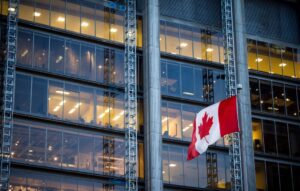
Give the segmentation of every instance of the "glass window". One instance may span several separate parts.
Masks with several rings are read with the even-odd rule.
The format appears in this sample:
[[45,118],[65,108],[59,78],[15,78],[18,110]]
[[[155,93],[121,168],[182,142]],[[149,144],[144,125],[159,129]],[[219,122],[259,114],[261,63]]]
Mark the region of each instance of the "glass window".
[[124,85],[124,53],[119,51],[112,50],[111,53],[110,78],[111,78],[110,81],[111,83],[119,85]]
[[166,50],[166,38],[165,25],[165,21],[160,21],[160,51],[165,52]]
[[[227,173],[228,163],[226,155],[222,153],[217,153],[217,165],[218,177],[217,188],[223,188],[223,189],[227,188],[228,185],[227,180],[227,176],[226,178]],[[214,158],[212,158],[212,164],[210,165],[213,165],[214,161],[213,162]]]
[[199,187],[202,188],[207,188],[208,186],[207,168],[207,162],[205,153],[204,155],[200,155],[198,158],[198,165],[199,171],[198,169],[199,175]]
[[94,157],[93,161],[94,167],[93,167],[95,172],[97,173],[99,172],[103,172],[104,170],[103,171],[104,166],[103,161],[103,148],[104,144],[103,140],[101,136],[96,136],[94,139]]
[[[119,139],[115,139],[111,137],[103,137],[103,162],[104,172],[105,174],[114,175],[124,175],[124,155],[125,150],[124,141],[123,141]],[[111,150],[113,147],[113,153]]]
[[205,31],[203,30],[197,29],[199,28],[194,28],[193,35],[193,42],[194,48],[193,46],[194,52],[194,58],[199,59],[206,59],[206,53],[205,46],[206,48],[205,42],[206,44],[205,35]]
[[[198,187],[198,183],[199,177],[198,179],[198,174],[199,168],[198,170],[197,160],[192,160],[188,161],[184,159],[183,158],[184,165],[183,170],[184,168],[184,185],[188,186],[197,187]],[[184,154],[188,152],[189,151],[185,148],[183,151]]]
[[79,147],[78,160],[79,169],[86,170],[93,170],[93,164],[92,166],[93,160],[93,155],[94,139],[93,137],[89,135],[85,135],[81,134],[78,139],[79,143]]
[[95,15],[96,23],[96,36],[105,39],[109,39],[109,31],[110,33],[109,26],[109,20],[110,16],[109,12],[109,8],[105,7],[101,4],[96,4],[96,11]]
[[163,169],[162,173],[163,177],[163,181],[166,182],[170,183],[168,182],[170,182],[169,175],[169,157],[168,146],[164,145],[163,146],[162,151]]
[[18,34],[17,53],[17,64],[22,65],[32,66],[32,58],[33,40],[33,33],[29,32],[25,32],[20,30]]
[[[80,33],[80,1],[78,0],[67,0],[66,5],[66,29],[75,32]],[[57,21],[61,20],[60,21],[62,24],[64,20],[64,19],[62,16]]]
[[95,36],[95,12],[94,3],[90,3],[86,1],[81,1],[81,33],[83,34],[92,35],[90,36]]
[[272,91],[270,82],[264,81],[260,81],[261,100],[260,102],[261,104],[262,111],[267,112],[273,112],[273,108]]
[[173,146],[169,146],[169,161],[170,179],[170,183],[172,184],[183,185],[184,176],[183,173],[183,157],[182,148],[180,147]]
[[213,86],[214,98],[214,102],[218,102],[226,98],[225,92],[226,94],[225,85],[225,75],[222,73],[218,72],[214,72],[213,75],[214,75]]
[[276,132],[277,140],[276,138],[277,144],[278,154],[284,155],[288,155],[289,157],[289,140],[288,133],[287,124],[278,122],[276,122]]
[[167,81],[168,89],[168,94],[171,95],[179,95],[180,93],[180,69],[178,65],[179,64],[168,64],[167,66],[168,82]]
[[207,41],[206,52],[207,60],[210,61],[216,62],[220,62],[219,59],[219,51],[218,46],[219,42],[218,37],[218,33],[209,31],[207,31],[206,38],[207,36],[206,43]]
[[282,51],[281,47],[280,47],[276,45],[271,44],[270,47],[270,56],[271,70],[271,74],[277,74],[282,75],[282,69],[284,66],[283,62],[282,64],[281,55],[281,51]]
[[47,155],[46,160],[48,164],[56,166],[61,166],[62,158],[62,132],[56,131],[57,130],[48,129],[47,134],[47,148],[46,152]]
[[35,22],[47,25],[49,25],[49,16],[50,4],[49,0],[41,0],[37,1],[37,0],[35,2],[35,12],[33,14],[35,21]]
[[256,79],[254,79],[250,78],[250,91],[251,101],[251,105],[253,110],[260,110],[260,100],[259,91],[260,93],[259,88],[259,81]]
[[291,185],[293,185],[292,181],[291,168],[289,165],[280,164],[279,166],[280,186],[282,191],[285,190],[293,190],[293,186]]
[[297,96],[296,87],[288,86],[286,86],[285,89],[285,95],[286,93],[285,102],[287,111],[287,115],[292,116],[298,116],[297,101]]
[[[258,69],[259,71],[268,72],[270,72],[269,57],[269,45],[266,43],[257,41],[257,58],[255,59],[256,65],[257,63]],[[273,68],[272,66],[272,70],[273,72]],[[272,64],[272,59],[271,62]]]
[[173,54],[179,54],[179,32],[178,25],[174,23],[172,23],[166,22],[166,28],[165,26],[166,34],[166,52]]
[[17,73],[16,76],[16,81],[15,94],[15,98],[14,107],[16,111],[30,112],[30,105],[31,87],[31,78],[32,77]]
[[95,51],[93,47],[89,47],[87,46],[81,45],[81,64],[80,71],[81,77],[86,79],[95,80],[95,72],[94,74],[95,68]]
[[97,105],[96,106],[96,119],[97,125],[99,125],[101,127],[108,127],[109,125],[109,118],[110,114],[109,114],[112,109],[112,108],[109,107],[109,92],[107,91],[103,91],[99,89],[97,89],[96,92]]
[[66,74],[77,76],[79,75],[79,71],[80,55],[80,47],[79,43],[72,41],[67,41],[66,44],[66,65],[65,70]]
[[104,82],[108,83],[109,79],[109,49],[105,48],[105,49],[100,48],[96,48],[96,81],[104,83],[102,82]]
[[63,153],[62,166],[68,168],[77,168],[78,166],[78,136],[74,134],[66,133],[64,131],[63,136]]
[[262,59],[264,58],[262,58],[258,59],[257,56],[256,41],[254,40],[248,39],[247,42],[248,58],[248,69],[258,70],[257,69],[257,64],[263,61]]
[[195,90],[194,86],[195,78],[194,73],[194,69],[191,67],[183,66],[182,64],[181,71],[181,77],[182,95],[183,97],[190,98],[195,96],[194,90]]
[[67,176],[63,176],[63,178],[61,180],[61,190],[72,191],[77,191],[77,184],[79,180],[78,179],[78,178]]
[[112,108],[110,112],[110,123],[112,127],[117,128],[123,129],[124,127],[124,95],[123,93],[119,93],[113,92],[115,93],[111,93],[110,104],[110,108]]
[[264,162],[259,161],[255,161],[256,180],[256,187],[257,191],[265,191],[266,189],[266,181],[265,166]]
[[162,94],[167,94],[168,81],[167,76],[167,66],[166,61],[163,61],[162,59],[161,64],[161,90]]
[[47,109],[47,88],[47,84],[48,86],[47,80],[39,78],[33,77],[32,91],[31,104],[32,102],[31,109],[31,113],[43,115],[46,115]]
[[278,167],[277,163],[267,162],[266,161],[267,180],[268,190],[271,191],[279,191],[280,189],[279,180],[279,176]]
[[34,128],[30,128],[30,139],[28,151],[28,156],[29,162],[42,163],[45,161],[45,156],[46,138],[46,133],[45,129]]
[[65,0],[52,0],[51,7],[51,26],[63,29],[65,28],[65,14],[66,4]]
[[29,128],[26,126],[22,125],[14,124],[13,130],[12,149],[11,155],[13,159],[22,160],[28,159],[27,158],[27,154],[29,153],[25,152],[28,150],[29,144]]
[[[58,118],[62,119],[62,116],[64,105],[66,102],[63,97],[64,94],[63,83],[54,81],[49,81],[48,94],[48,116],[51,117]],[[66,93],[65,93],[66,95],[68,94]]]
[[264,138],[265,150],[266,153],[275,154],[276,154],[276,146],[275,129],[274,122],[272,121],[268,121],[264,120],[263,123]]
[[36,35],[38,34],[34,35],[34,67],[40,68],[43,69],[47,69],[48,67],[48,58],[49,42],[49,38],[48,36]]
[[79,87],[75,85],[69,84],[65,84],[64,99],[64,119],[75,121],[77,121],[79,116],[79,107],[82,105],[79,100]]
[[113,167],[115,174],[120,175],[124,175],[125,166],[124,165],[125,160],[124,162],[125,150],[125,144],[123,140],[115,138],[114,151],[114,157],[115,157],[113,161]]
[[94,100],[93,89],[85,87],[80,87],[80,114],[79,121],[83,123],[94,123]]
[[168,131],[169,137],[174,138],[182,138],[181,131],[181,105],[176,103],[173,103],[169,102],[168,105]]
[[294,66],[293,49],[288,47],[282,49],[282,61],[281,66],[283,70],[283,74],[284,76],[295,77]]
[[262,124],[261,120],[257,119],[253,119],[252,122],[252,128],[253,132],[252,130],[253,142],[253,147],[255,151],[259,151],[262,152],[264,147],[263,139]]
[[224,53],[225,55],[224,50],[224,38],[222,33],[218,33],[219,38],[218,42],[219,46],[220,58],[220,63],[222,64],[226,63],[225,62],[224,56],[225,57]]
[[193,129],[193,124],[196,114],[197,111],[198,113],[198,110],[196,110],[196,107],[190,105],[184,104],[186,105],[182,105],[182,123],[183,139],[189,141],[191,140]]
[[295,69],[296,77],[299,78],[300,78],[300,49],[294,49],[294,53],[295,65]]
[[297,191],[295,190],[300,190],[300,166],[293,166],[293,180],[294,190]]
[[[273,93],[274,101],[274,105],[273,109],[275,113],[284,114],[285,114],[285,102],[284,89],[283,84],[281,84],[273,83]],[[272,110],[272,108],[269,109]]]
[[196,69],[194,70],[195,74],[195,79],[198,79],[194,81],[195,85],[194,84],[195,88],[195,96],[197,100],[201,100],[202,102],[203,98],[203,91],[204,81],[203,79],[205,75],[206,71],[201,69]]
[[300,133],[300,127],[298,126],[289,124],[289,137],[290,143],[291,153],[293,157],[298,158],[300,157],[300,139],[299,141]]
[[33,12],[34,14],[34,1],[30,0],[20,0],[19,11],[18,16],[19,14],[19,18],[30,21],[33,21],[34,16]]
[[162,102],[161,107],[162,123],[162,133],[163,137],[167,137],[169,136],[168,129],[168,115],[167,102],[163,101]]
[[93,186],[93,182],[89,181],[82,181],[82,180],[78,182],[78,191],[94,191]]
[[111,10],[110,19],[110,38],[111,40],[119,42],[123,42],[124,41],[123,38],[124,34],[123,30],[124,22],[124,15],[122,11]]
[[191,27],[180,25],[179,31],[180,35],[180,43],[178,49],[180,50],[180,54],[184,56],[193,57],[193,40],[192,42],[193,34],[193,29]]
[[[50,51],[51,49],[50,58],[50,71],[61,73],[64,73],[64,65],[65,49],[66,49],[64,40],[55,38],[51,38],[51,44]],[[67,58],[69,58],[68,56]],[[70,63],[70,60],[69,61]]]

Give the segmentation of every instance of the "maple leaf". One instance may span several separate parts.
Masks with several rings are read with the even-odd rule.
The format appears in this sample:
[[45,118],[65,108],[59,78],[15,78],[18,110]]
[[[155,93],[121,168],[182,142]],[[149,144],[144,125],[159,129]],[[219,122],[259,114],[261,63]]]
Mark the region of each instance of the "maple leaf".
[[207,135],[209,135],[210,128],[212,127],[213,123],[213,117],[208,117],[208,113],[207,115],[206,111],[202,119],[202,123],[198,126],[199,130],[199,134],[201,139],[204,138],[205,138],[206,142],[208,143],[208,142],[206,138]]

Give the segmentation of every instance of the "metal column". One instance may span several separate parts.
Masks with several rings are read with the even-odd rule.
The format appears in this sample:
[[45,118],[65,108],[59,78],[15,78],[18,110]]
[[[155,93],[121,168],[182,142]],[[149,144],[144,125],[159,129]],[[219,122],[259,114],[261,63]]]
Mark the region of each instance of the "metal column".
[[[225,74],[226,93],[228,97],[232,96],[237,95],[236,76],[235,50],[234,42],[234,28],[233,7],[232,0],[222,0],[222,25],[224,37]],[[228,136],[230,145],[229,151],[231,166],[231,186],[233,191],[243,191],[242,174],[241,154],[240,145],[240,133],[234,133]]]
[[18,0],[10,0],[8,5],[7,26],[7,37],[6,46],[7,44],[6,55],[4,65],[4,71],[3,94],[2,100],[3,106],[1,109],[1,134],[0,139],[1,149],[0,164],[1,162],[0,171],[0,190],[7,191],[9,182],[10,170],[11,146],[12,137],[13,119],[13,108],[15,80],[15,73],[16,55],[17,33],[17,20]]

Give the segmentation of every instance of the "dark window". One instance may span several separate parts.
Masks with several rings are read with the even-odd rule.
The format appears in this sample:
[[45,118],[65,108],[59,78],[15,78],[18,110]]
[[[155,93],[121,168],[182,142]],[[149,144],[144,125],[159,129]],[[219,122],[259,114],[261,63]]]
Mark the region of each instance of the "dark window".
[[283,84],[279,84],[275,83],[273,85],[273,90],[274,104],[274,108],[273,106],[274,113],[285,114],[285,102],[284,89]]
[[[184,168],[183,166],[184,172],[184,185],[189,186],[198,187],[198,174],[199,168],[198,170],[197,160],[194,160],[188,161],[184,159],[183,158],[184,164]],[[183,151],[184,154],[187,153],[187,149],[185,148]]]
[[70,41],[67,41],[66,44],[66,62],[65,73],[71,75],[77,76],[79,75],[79,71],[80,55],[80,47],[79,43]]
[[[65,43],[64,40],[60,39],[51,38],[51,43],[50,65],[50,70],[54,72],[63,73],[64,73],[64,57],[65,49],[67,49],[70,47],[65,47]],[[68,60],[69,62],[74,60]],[[69,59],[71,59],[70,56]]]
[[207,175],[207,167],[208,169],[207,164],[206,155],[204,154],[205,155],[200,155],[198,158],[199,178],[199,187],[202,188],[207,188],[208,184],[207,183],[208,178]]
[[43,69],[48,69],[48,61],[49,43],[49,37],[47,36],[38,35],[34,35],[34,67],[40,68]]
[[260,104],[261,102],[262,111],[267,112],[273,112],[273,106],[272,95],[272,91],[270,82],[265,81],[261,81],[260,86],[261,95],[261,99]]
[[168,64],[167,66],[168,82],[167,80],[168,90],[168,94],[171,95],[176,95],[178,96],[180,92],[180,69],[178,65],[179,64]]
[[276,122],[276,126],[277,144],[278,154],[285,155],[289,155],[289,143],[288,132],[287,125],[284,123]]
[[13,159],[16,159],[23,160],[27,159],[27,152],[29,144],[29,128],[26,126],[22,125],[14,124],[13,134],[12,147],[12,152],[11,154]]
[[168,146],[164,145],[163,144],[162,153],[162,158],[163,162],[162,160],[163,169],[162,174],[163,172],[162,177],[163,175],[163,181],[168,183],[170,182],[169,175],[169,155]]
[[111,83],[119,85],[123,85],[124,83],[124,53],[118,51],[112,50],[111,53],[110,77],[110,81]]
[[57,131],[53,130],[48,130],[47,133],[47,155],[46,159],[48,164],[57,166],[61,166],[62,158],[62,132]]
[[88,135],[79,135],[79,150],[78,161],[79,165],[78,167],[83,170],[93,170],[93,152],[94,140],[92,136]]
[[286,191],[290,190],[293,190],[292,181],[291,169],[289,165],[285,165],[281,164],[279,166],[280,183],[281,191],[288,190]]
[[293,175],[293,179],[294,191],[300,190],[300,166],[294,166],[292,167]]
[[86,79],[93,80],[95,79],[95,72],[94,74],[95,68],[95,57],[94,48],[83,45],[81,45],[81,62],[80,71],[81,77]]
[[16,73],[16,78],[15,97],[15,101],[14,106],[15,110],[19,111],[30,112],[30,103],[31,85],[31,78],[32,77],[21,74]]
[[226,96],[225,93],[226,93],[225,86],[225,75],[222,73],[218,72],[214,72],[214,76],[213,83],[214,83],[213,87],[214,91],[213,89],[214,95],[214,102],[218,102],[222,100],[223,98],[224,100]]
[[256,180],[256,187],[257,191],[265,191],[266,189],[266,181],[265,166],[264,162],[259,161],[255,161]]
[[275,154],[276,154],[276,146],[275,129],[274,122],[272,121],[268,121],[264,120],[263,123],[264,136],[265,150],[266,153]]
[[289,135],[290,141],[291,153],[293,157],[295,157],[299,158],[300,156],[300,138],[299,140],[300,134],[300,127],[295,125],[290,125],[289,123]]
[[194,83],[195,81],[194,72],[193,68],[189,67],[182,66],[181,69],[181,78],[182,92],[182,96],[188,98],[194,97],[195,93],[194,92]]
[[32,66],[32,57],[33,39],[33,33],[29,32],[19,31],[18,35],[18,39],[17,48],[18,48],[17,53],[17,64],[23,65]]
[[28,154],[28,158],[30,162],[43,163],[45,160],[45,155],[46,137],[46,133],[45,129],[33,128],[31,128],[30,131],[30,141],[28,150],[26,151]]
[[31,109],[31,113],[43,115],[46,115],[47,109],[47,84],[48,86],[47,80],[39,78],[33,77],[32,91],[31,104],[32,102]]
[[297,96],[296,87],[288,86],[287,85],[285,89],[286,97],[285,99],[287,111],[287,115],[292,116],[298,116],[297,105]]
[[108,83],[109,79],[109,50],[107,49],[97,48],[96,51],[96,81],[104,83],[102,82],[104,82]]
[[195,90],[194,89],[195,93],[195,97],[197,100],[201,100],[202,102],[203,98],[203,83],[204,71],[201,69],[196,69],[194,70],[195,74],[194,86]]
[[62,166],[66,168],[77,168],[78,164],[78,136],[73,134],[67,133],[63,133],[63,153]]
[[267,175],[267,179],[268,191],[280,191],[279,178],[278,167],[277,163],[266,162]]
[[250,87],[251,105],[253,110],[260,110],[260,98],[259,91],[260,93],[259,86],[259,81],[256,79],[250,79]]
[[161,79],[160,77],[161,81],[161,93],[163,94],[167,94],[168,83],[167,74],[167,66],[166,61],[161,61]]

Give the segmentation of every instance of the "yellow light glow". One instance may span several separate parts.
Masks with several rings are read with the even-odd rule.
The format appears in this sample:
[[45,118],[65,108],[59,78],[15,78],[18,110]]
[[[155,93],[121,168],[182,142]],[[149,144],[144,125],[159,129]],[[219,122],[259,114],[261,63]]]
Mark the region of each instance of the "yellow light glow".
[[71,93],[64,91],[66,92],[58,90],[57,89],[56,93],[61,94],[69,95]]
[[10,8],[9,6],[8,11],[12,12],[15,12],[15,8],[11,7]]
[[257,62],[258,62],[258,63],[263,61],[263,59],[262,58],[258,58],[254,60]]
[[207,48],[206,51],[209,52],[213,52],[213,48]]
[[167,122],[167,117],[165,117],[162,121],[163,124],[166,120]]
[[284,63],[281,63],[280,62],[279,67],[284,67],[288,64]]
[[60,16],[57,18],[58,23],[59,22],[65,22],[65,18]]
[[85,21],[84,20],[81,24],[82,27],[88,27],[89,25],[89,23]]
[[41,15],[41,13],[39,12],[34,12],[34,14],[32,14],[36,17],[40,17]]
[[110,30],[110,32],[115,33],[119,30],[117,28],[113,28],[113,26]]
[[189,44],[185,42],[181,42],[183,43],[180,43],[180,47],[183,48],[187,47],[188,45]]

